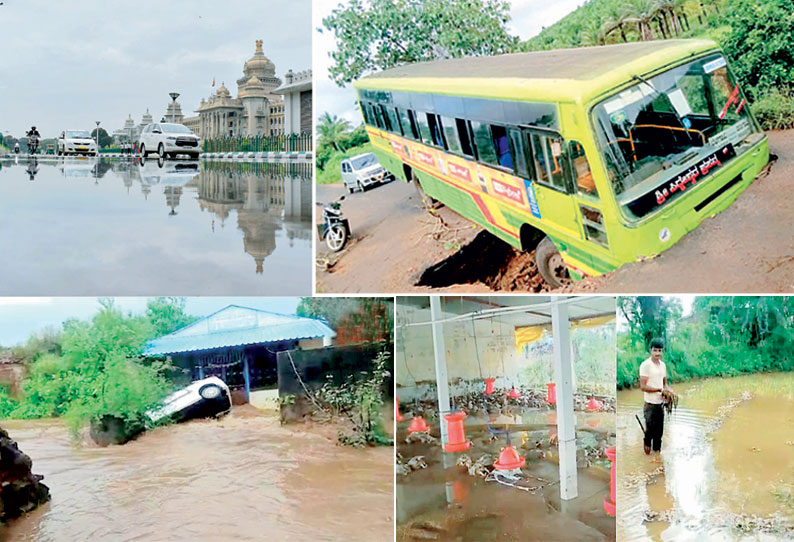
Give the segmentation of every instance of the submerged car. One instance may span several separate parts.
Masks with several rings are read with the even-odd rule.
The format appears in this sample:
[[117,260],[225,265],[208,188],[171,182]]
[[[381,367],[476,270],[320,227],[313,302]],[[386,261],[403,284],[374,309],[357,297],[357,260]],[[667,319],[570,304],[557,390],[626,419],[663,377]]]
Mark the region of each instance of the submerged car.
[[232,405],[230,391],[227,385],[219,378],[214,376],[193,382],[188,386],[171,394],[164,399],[160,407],[147,411],[142,420],[132,421],[111,415],[106,415],[91,422],[90,436],[99,446],[106,446],[110,444],[123,444],[137,437],[147,429],[166,421],[179,422],[202,418],[217,418],[229,413]]
[[162,158],[171,158],[183,154],[195,159],[200,155],[200,138],[184,125],[173,123],[154,123],[145,127],[141,132],[138,145],[141,156],[145,157],[155,152]]
[[64,130],[58,137],[56,145],[56,155],[62,156],[82,154],[83,155],[97,155],[97,147],[95,142],[89,131],[83,130]]
[[381,166],[376,156],[372,153],[365,153],[343,160],[341,164],[341,175],[345,186],[352,194],[355,189],[362,192],[369,186],[387,181],[393,180],[394,176]]

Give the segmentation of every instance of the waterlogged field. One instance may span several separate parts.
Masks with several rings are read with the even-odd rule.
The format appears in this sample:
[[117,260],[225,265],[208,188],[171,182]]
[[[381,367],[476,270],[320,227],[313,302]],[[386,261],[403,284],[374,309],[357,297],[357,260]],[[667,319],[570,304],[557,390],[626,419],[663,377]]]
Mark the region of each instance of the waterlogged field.
[[666,417],[662,453],[645,456],[642,445],[642,432],[635,416],[642,418],[643,395],[638,389],[618,392],[618,506],[617,529],[619,541],[715,540],[762,541],[789,540],[794,534],[794,373],[766,373],[732,378],[711,378],[673,386],[680,397],[679,405],[672,415]]

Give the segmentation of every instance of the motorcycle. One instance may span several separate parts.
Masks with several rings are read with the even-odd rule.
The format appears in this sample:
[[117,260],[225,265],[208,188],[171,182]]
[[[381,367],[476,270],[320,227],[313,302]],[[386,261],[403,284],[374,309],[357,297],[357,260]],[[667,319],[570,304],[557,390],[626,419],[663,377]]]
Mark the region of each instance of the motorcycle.
[[29,137],[28,146],[28,150],[29,154],[33,155],[37,153],[39,145],[39,136],[33,135]]
[[[323,222],[317,225],[320,239],[325,241],[329,249],[335,252],[341,251],[346,244],[351,234],[348,220],[341,209],[341,203],[345,198],[344,194],[338,200],[324,205],[322,216]],[[317,205],[322,205],[319,201]]]
[[20,154],[20,147],[18,143],[16,143],[14,149],[15,154]]

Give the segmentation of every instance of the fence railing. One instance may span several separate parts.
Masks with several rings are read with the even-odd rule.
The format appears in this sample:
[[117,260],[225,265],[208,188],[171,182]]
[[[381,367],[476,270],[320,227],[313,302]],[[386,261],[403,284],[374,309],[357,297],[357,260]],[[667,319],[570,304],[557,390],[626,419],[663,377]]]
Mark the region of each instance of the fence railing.
[[233,137],[209,139],[203,139],[203,152],[306,152],[312,150],[312,133],[307,133],[271,136],[239,137]]

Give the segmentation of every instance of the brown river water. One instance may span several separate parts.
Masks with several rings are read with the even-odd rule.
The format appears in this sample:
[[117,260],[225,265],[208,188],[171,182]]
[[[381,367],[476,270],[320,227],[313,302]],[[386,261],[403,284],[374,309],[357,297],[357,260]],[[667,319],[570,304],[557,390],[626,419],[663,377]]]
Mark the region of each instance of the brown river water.
[[0,540],[42,542],[108,541],[112,542],[314,540],[384,541],[393,539],[393,447],[359,450],[335,445],[336,435],[333,426],[280,426],[276,414],[263,414],[248,406],[238,407],[221,421],[201,420],[156,429],[125,445],[99,448],[84,442],[74,442],[60,420],[2,421],[2,425],[33,460],[34,472],[43,476],[52,493],[52,501],[27,516],[0,527]]
[[[731,540],[743,542],[789,540],[794,539],[794,373],[773,373],[728,378],[711,378],[672,386],[680,396],[678,408],[666,418],[661,454],[645,455],[642,448],[642,431],[634,416],[638,413],[644,424],[642,413],[643,395],[638,389],[618,392],[618,498],[617,537],[618,541],[689,541],[705,542]],[[779,496],[781,490],[790,492],[788,502]],[[750,527],[743,529],[736,528],[749,523]]]

